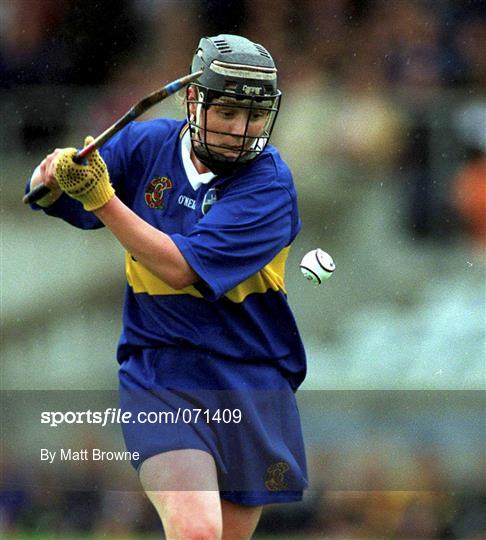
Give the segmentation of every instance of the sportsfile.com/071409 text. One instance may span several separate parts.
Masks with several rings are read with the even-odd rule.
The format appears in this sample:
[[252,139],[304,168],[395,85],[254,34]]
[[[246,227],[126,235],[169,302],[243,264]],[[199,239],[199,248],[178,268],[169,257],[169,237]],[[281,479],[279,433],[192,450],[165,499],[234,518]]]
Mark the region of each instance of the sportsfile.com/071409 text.
[[103,427],[109,424],[125,424],[129,423],[152,424],[175,424],[179,422],[186,424],[202,422],[208,423],[239,424],[242,420],[242,413],[240,409],[224,409],[178,408],[173,411],[141,411],[136,414],[116,408],[108,408],[102,411],[41,411],[41,424],[46,424],[50,427],[57,427],[64,424],[96,424]]

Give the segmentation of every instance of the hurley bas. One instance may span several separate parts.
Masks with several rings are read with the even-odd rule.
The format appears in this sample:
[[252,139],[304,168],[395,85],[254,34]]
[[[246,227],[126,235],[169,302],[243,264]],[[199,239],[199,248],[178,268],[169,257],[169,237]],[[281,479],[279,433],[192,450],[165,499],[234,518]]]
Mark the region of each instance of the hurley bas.
[[70,448],[66,449],[62,448],[58,451],[51,451],[48,449],[42,448],[40,453],[41,461],[46,461],[51,465],[57,458],[61,461],[128,461],[133,460],[138,461],[140,456],[138,452],[118,451],[107,451],[96,448],[74,450]]

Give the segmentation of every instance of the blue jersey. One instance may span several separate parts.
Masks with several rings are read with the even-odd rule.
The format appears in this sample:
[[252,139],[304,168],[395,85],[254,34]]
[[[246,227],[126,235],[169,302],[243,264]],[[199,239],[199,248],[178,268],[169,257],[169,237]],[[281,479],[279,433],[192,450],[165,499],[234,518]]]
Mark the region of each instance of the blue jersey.
[[[107,165],[111,180],[120,199],[144,220],[171,237],[188,263],[200,278],[198,282],[181,290],[175,290],[148,270],[130,254],[126,253],[127,285],[123,318],[123,329],[118,348],[118,360],[122,362],[138,349],[170,346],[193,347],[221,357],[274,364],[285,375],[295,390],[305,377],[305,356],[301,340],[286,297],[284,271],[289,248],[301,227],[291,173],[275,148],[269,145],[258,158],[232,175],[216,177],[194,190],[184,170],[181,152],[181,136],[187,128],[185,121],[161,119],[145,122],[133,122],[102,147],[100,152]],[[63,195],[45,212],[84,229],[102,227],[94,214],[84,211],[80,203]]]

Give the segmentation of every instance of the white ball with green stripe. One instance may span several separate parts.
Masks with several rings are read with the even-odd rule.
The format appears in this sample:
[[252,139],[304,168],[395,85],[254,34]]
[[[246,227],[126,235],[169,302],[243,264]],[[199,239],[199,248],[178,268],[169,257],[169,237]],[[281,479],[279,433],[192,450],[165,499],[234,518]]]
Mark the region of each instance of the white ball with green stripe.
[[336,267],[332,257],[326,252],[318,248],[307,253],[303,258],[300,264],[300,268],[305,278],[317,285],[319,285],[324,281],[330,278]]

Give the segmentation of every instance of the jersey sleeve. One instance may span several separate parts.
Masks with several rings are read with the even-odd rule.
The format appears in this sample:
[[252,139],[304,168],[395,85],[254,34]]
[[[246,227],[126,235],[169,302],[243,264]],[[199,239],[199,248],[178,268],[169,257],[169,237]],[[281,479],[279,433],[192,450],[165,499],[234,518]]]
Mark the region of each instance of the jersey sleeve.
[[126,204],[131,207],[136,183],[142,173],[143,165],[141,154],[139,150],[143,140],[144,126],[136,122],[132,122],[123,129],[102,146],[100,153],[107,166],[110,176],[110,180],[115,190],[118,197]]
[[275,181],[268,184],[253,185],[248,181],[244,187],[229,190],[223,196],[197,224],[188,235],[175,234],[171,236],[188,263],[203,281],[194,285],[208,300],[215,301],[227,292],[260,270],[276,256],[284,247],[288,246],[296,233],[293,230],[293,203],[292,198],[286,188]]

